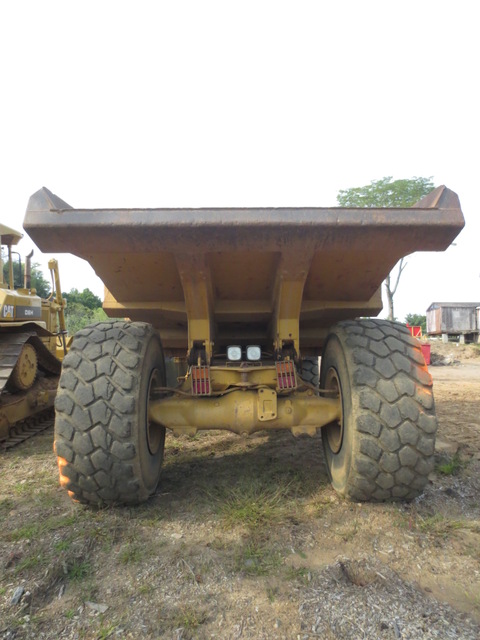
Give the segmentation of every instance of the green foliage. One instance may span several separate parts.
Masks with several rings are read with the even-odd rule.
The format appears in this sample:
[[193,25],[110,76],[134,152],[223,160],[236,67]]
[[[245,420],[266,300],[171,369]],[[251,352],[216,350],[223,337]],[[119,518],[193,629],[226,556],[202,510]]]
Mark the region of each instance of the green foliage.
[[[45,278],[38,263],[33,263],[31,266],[31,287],[36,289],[38,295],[43,298],[47,298],[50,294],[51,288],[50,282]],[[24,284],[23,280],[25,267],[24,263],[20,263],[13,255],[14,259],[13,263],[14,281],[15,288],[22,288]],[[8,261],[5,255],[2,252],[3,270],[3,277],[5,282],[9,283],[9,268]]]
[[87,288],[80,292],[77,288],[73,288],[67,293],[62,293],[63,298],[67,300],[67,306],[74,304],[80,304],[87,308],[91,310],[95,310],[101,307],[102,303],[101,299],[92,292]]
[[[70,304],[67,301],[67,306],[65,310],[65,317],[68,334],[73,335],[81,329],[95,322],[109,319],[101,307],[92,309],[77,302],[74,302]],[[65,293],[61,295],[65,297]]]
[[81,329],[95,322],[109,320],[102,308],[102,300],[87,288],[80,292],[77,288],[72,288],[68,293],[62,293],[62,297],[68,302],[65,311],[65,316],[68,334],[73,335]]
[[75,581],[76,580],[78,581],[86,578],[92,573],[93,569],[91,563],[88,561],[78,560],[76,558],[68,568],[67,574],[70,579]]
[[192,605],[185,605],[180,609],[175,617],[175,625],[178,625],[187,630],[192,631],[207,621],[207,615],[205,611]]
[[405,316],[405,322],[411,326],[420,326],[422,329],[422,334],[426,334],[426,315],[414,314],[410,313]]
[[444,459],[443,461],[436,465],[436,469],[440,474],[445,475],[458,475],[463,468],[464,464],[458,454],[459,453],[455,453],[451,458]]
[[42,272],[38,263],[33,263],[31,271],[31,287],[36,289],[37,294],[42,298],[47,298],[50,294],[51,290],[51,286],[50,282],[46,280]]
[[133,544],[126,544],[122,549],[119,555],[119,559],[121,563],[125,565],[140,562],[145,556],[145,549],[140,546]]
[[282,563],[282,557],[279,551],[265,543],[253,539],[236,552],[235,557],[235,569],[251,576],[258,576],[267,575],[281,567]]
[[378,180],[371,181],[369,185],[344,190],[340,190],[337,199],[338,204],[343,207],[410,207],[434,189],[434,184],[431,177],[427,178],[420,178],[416,177],[409,179],[401,179],[393,181],[391,175]]
[[[279,483],[275,486],[263,486],[257,481],[246,480],[237,487],[229,488],[225,496],[218,496],[219,510],[227,527],[231,528],[238,525],[242,525],[251,530],[261,530],[275,522],[279,522],[288,517],[288,508],[297,505],[297,494],[292,483]],[[288,501],[293,498],[293,505]]]

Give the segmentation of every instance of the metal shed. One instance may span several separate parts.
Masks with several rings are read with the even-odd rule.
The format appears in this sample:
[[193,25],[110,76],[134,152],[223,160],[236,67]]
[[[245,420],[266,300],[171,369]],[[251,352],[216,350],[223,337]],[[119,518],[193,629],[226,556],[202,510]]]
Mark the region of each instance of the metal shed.
[[467,339],[474,340],[478,340],[480,329],[478,318],[478,309],[480,306],[480,302],[434,302],[427,308],[427,334],[432,336],[435,335],[442,335],[446,341],[450,335],[458,335],[463,343]]

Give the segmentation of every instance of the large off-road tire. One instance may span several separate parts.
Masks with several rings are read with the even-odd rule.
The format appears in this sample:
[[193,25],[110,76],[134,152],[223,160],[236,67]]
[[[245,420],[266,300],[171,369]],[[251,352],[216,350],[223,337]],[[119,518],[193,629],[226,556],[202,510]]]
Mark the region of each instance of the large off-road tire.
[[165,366],[161,344],[158,336],[151,325],[145,323],[116,321],[94,324],[78,332],[64,361],[55,404],[56,413],[54,446],[58,459],[61,483],[75,501],[95,505],[122,504],[136,504],[144,501],[155,492],[159,481],[165,441],[165,428],[148,421],[148,406],[153,386],[165,386]]
[[321,360],[321,388],[338,391],[342,407],[342,420],[322,428],[322,437],[328,472],[333,486],[340,495],[358,501],[410,500],[422,493],[432,469],[437,425],[435,414],[431,377],[425,364],[420,345],[403,325],[383,320],[359,320],[338,323],[328,337]]
[[319,387],[319,360],[317,356],[309,356],[302,358],[302,365],[301,378],[305,381],[311,384],[317,388]]

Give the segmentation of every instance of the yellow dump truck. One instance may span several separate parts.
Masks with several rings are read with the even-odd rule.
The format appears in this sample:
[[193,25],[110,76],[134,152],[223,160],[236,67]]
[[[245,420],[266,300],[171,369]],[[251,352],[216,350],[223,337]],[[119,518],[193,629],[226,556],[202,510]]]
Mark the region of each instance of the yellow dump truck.
[[6,248],[5,267],[8,276],[4,278],[4,260],[0,255],[0,449],[8,448],[24,440],[46,426],[44,419],[53,406],[61,368],[61,361],[66,351],[66,334],[63,310],[66,302],[61,298],[58,264],[54,259],[49,262],[55,293],[43,301],[31,285],[31,253],[26,259],[23,286],[15,287],[13,253],[12,248],[22,239],[22,234],[0,223],[0,245]]
[[159,483],[166,429],[178,434],[195,434],[198,429],[224,429],[247,435],[260,430],[290,429],[293,435],[321,433],[326,463],[333,486],[342,496],[359,501],[409,500],[421,493],[432,468],[436,428],[432,383],[419,344],[402,324],[369,318],[381,312],[381,283],[399,259],[417,250],[444,251],[465,224],[457,195],[442,185],[410,209],[297,208],[219,209],[75,209],[43,187],[29,200],[24,227],[43,252],[68,251],[88,261],[106,286],[104,309],[112,317],[128,317],[128,321],[100,322],[78,332],[64,361],[56,403],[55,446],[62,482],[74,500],[95,505],[140,503],[154,493]]

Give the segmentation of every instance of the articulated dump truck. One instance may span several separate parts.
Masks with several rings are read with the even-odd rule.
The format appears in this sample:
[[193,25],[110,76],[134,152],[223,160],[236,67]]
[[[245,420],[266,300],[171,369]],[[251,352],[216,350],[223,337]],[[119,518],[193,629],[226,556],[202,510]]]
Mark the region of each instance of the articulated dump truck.
[[53,258],[49,263],[55,292],[47,299],[42,300],[31,286],[31,253],[26,259],[23,286],[15,286],[13,253],[12,248],[22,239],[22,234],[0,223],[0,244],[6,247],[6,269],[8,276],[4,279],[3,260],[0,255],[0,450],[10,448],[50,425],[53,412],[53,406],[61,369],[61,361],[66,352],[66,335],[64,313],[65,302],[61,297],[58,263]]
[[409,209],[305,208],[193,209],[74,209],[43,187],[29,199],[24,227],[43,252],[67,251],[88,261],[106,286],[104,308],[111,318],[126,317],[128,321],[99,322],[77,333],[63,364],[56,403],[55,444],[61,482],[74,500],[92,505],[140,503],[153,494],[159,482],[166,432],[194,435],[199,429],[225,429],[247,436],[259,430],[289,429],[294,435],[314,436],[320,429],[328,474],[337,493],[356,501],[410,500],[422,492],[432,467],[437,426],[431,380],[419,344],[402,324],[369,318],[381,312],[381,283],[400,258],[416,251],[444,251],[465,225],[457,195],[442,185]]

